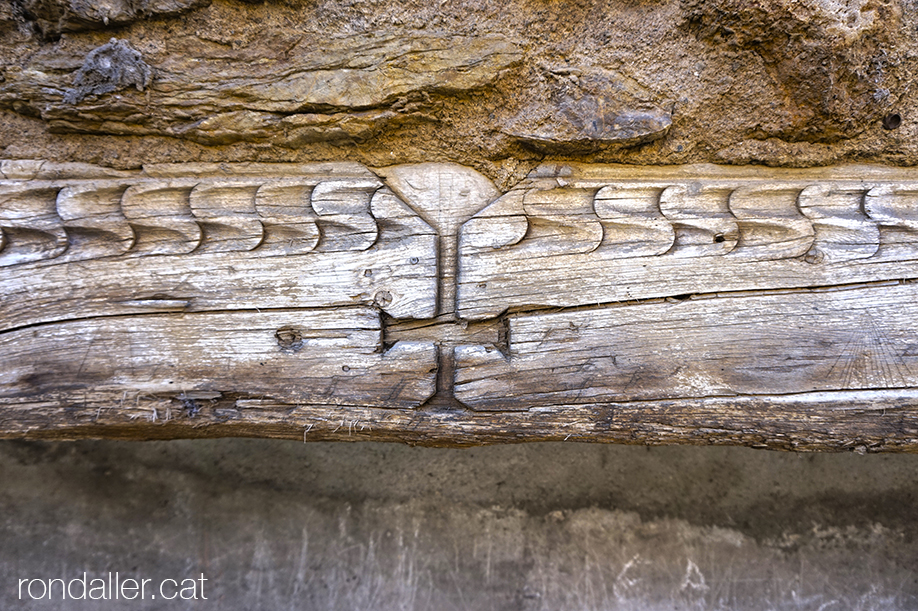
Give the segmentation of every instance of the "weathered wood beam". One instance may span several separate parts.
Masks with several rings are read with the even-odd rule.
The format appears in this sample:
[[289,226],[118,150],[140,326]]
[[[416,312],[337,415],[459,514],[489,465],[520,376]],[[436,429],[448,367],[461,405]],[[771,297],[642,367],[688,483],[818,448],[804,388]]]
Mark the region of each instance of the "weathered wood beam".
[[761,448],[802,451],[915,452],[918,429],[915,416],[918,394],[915,390],[888,390],[731,397],[596,404],[559,405],[520,412],[471,412],[434,404],[412,410],[309,404],[291,405],[262,400],[210,394],[158,397],[131,395],[87,398],[71,405],[52,400],[44,404],[32,401],[6,402],[0,420],[4,438],[49,439],[110,438],[123,439],[161,439],[233,436],[270,437],[305,441],[393,441],[432,446],[461,446],[532,441],[583,441],[646,444],[744,445]]
[[45,438],[107,437],[154,438],[236,435],[313,439],[375,439],[439,445],[566,439],[636,443],[725,443],[800,450],[918,451],[918,172],[862,165],[802,171],[755,168],[544,165],[504,195],[471,169],[439,163],[370,170],[356,164],[185,164],[119,172],[77,164],[6,161],[0,169],[0,437]]

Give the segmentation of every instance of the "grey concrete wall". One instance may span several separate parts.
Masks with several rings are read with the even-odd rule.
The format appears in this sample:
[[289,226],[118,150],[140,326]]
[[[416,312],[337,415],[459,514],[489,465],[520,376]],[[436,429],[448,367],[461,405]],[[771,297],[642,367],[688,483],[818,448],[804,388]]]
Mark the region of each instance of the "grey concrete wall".
[[[918,608],[918,455],[799,455],[730,448],[654,448],[569,444],[538,444],[454,450],[416,448],[382,444],[308,444],[259,440],[156,442],[0,443],[0,609],[368,609],[583,610],[616,609],[724,609],[901,610]],[[20,579],[75,579],[86,572],[87,579],[146,578],[145,600],[60,601],[59,585],[53,601],[19,601],[16,587]],[[164,602],[157,587],[167,579],[201,579],[206,600]],[[167,581],[163,594],[175,592]]]

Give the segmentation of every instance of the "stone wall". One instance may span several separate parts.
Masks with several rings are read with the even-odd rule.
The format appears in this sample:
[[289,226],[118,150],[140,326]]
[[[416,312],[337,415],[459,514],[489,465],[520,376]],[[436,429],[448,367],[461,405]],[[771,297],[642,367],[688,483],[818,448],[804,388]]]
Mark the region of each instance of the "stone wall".
[[468,0],[394,2],[186,0],[99,3],[58,0],[12,0],[0,12],[0,47],[5,58],[0,83],[0,130],[15,136],[0,143],[0,157],[85,161],[125,169],[156,162],[355,160],[375,167],[440,159],[474,166],[506,190],[542,159],[658,164],[713,163],[809,166],[851,161],[914,164],[918,154],[913,121],[916,13],[910,0],[830,0],[701,1],[567,2]]
[[802,609],[908,610],[918,605],[916,513],[918,462],[913,455],[793,454],[734,448],[644,447],[564,443],[485,447],[466,450],[415,448],[392,444],[303,443],[268,440],[200,440],[163,442],[0,443],[0,538],[0,607],[12,609],[162,609],[162,601],[17,602],[18,579],[99,578],[118,571],[120,578],[178,579],[205,576],[204,601],[187,602],[187,608],[251,611],[255,609],[510,610]]

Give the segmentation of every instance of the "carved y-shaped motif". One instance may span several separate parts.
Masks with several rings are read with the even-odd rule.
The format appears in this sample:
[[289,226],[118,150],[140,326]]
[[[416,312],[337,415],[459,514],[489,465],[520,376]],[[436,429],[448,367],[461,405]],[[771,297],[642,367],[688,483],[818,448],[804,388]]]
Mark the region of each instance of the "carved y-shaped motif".
[[426,404],[489,410],[556,408],[606,402],[781,394],[918,386],[918,336],[915,331],[918,266],[918,179],[911,171],[861,167],[803,171],[702,167],[662,168],[545,165],[504,195],[472,169],[448,164],[425,164],[369,170],[355,164],[270,165],[258,164],[150,166],[141,172],[118,172],[88,166],[4,161],[0,186],[0,353],[3,357],[0,403],[78,404],[80,393],[94,393],[94,400],[171,396],[182,405],[190,398],[236,397],[239,406],[256,402],[409,408]]

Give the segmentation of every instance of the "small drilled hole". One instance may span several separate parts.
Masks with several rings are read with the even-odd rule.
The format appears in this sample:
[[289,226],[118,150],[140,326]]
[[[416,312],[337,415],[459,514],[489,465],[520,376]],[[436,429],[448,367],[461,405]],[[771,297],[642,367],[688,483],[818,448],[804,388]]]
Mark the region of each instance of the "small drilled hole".
[[303,346],[303,340],[302,335],[299,330],[289,327],[285,327],[275,331],[275,338],[282,351],[287,352],[298,352]]
[[377,292],[374,297],[374,301],[378,307],[383,307],[387,306],[392,303],[393,299],[392,295],[389,291],[383,290]]
[[717,243],[722,243],[726,240],[723,234],[718,234],[714,236],[714,242]]
[[900,114],[895,113],[885,116],[882,122],[884,128],[888,130],[892,130],[896,129],[901,126],[902,119]]

